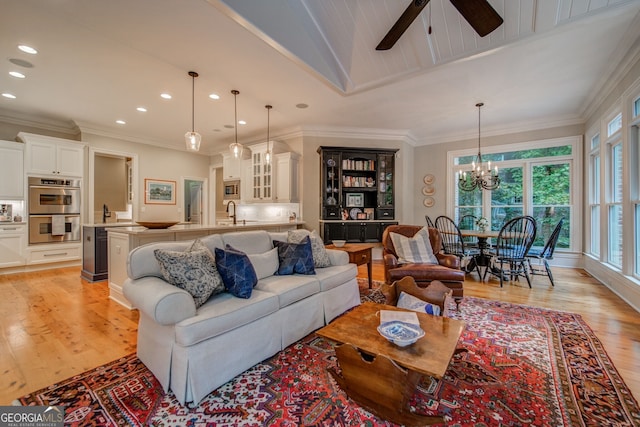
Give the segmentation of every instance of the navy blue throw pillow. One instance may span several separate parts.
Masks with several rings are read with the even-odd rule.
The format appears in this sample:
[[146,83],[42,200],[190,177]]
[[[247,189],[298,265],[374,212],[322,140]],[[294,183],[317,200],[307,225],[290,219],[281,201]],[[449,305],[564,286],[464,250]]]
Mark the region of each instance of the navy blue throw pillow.
[[246,299],[250,298],[253,288],[257,283],[257,278],[255,270],[248,257],[244,252],[235,249],[227,244],[225,250],[219,248],[215,248],[215,257],[216,265],[226,289],[233,295],[237,297]]
[[296,273],[306,275],[315,275],[314,263],[311,243],[308,235],[299,243],[290,243],[274,240],[274,246],[278,248],[279,267],[275,275],[290,275]]

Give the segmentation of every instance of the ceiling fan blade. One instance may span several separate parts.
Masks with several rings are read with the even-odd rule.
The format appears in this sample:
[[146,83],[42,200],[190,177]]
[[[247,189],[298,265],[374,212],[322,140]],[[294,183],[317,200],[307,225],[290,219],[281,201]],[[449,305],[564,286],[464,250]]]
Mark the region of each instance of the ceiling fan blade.
[[376,48],[376,50],[388,50],[393,46],[429,2],[429,0],[412,0],[411,4],[408,7],[381,41]]
[[497,28],[503,23],[503,19],[499,15],[486,0],[450,0],[453,5],[477,33],[482,37],[486,36]]

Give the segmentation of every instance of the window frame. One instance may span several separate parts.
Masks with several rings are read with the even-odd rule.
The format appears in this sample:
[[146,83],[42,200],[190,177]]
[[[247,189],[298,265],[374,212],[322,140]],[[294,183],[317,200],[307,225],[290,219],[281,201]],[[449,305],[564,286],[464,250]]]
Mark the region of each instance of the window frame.
[[[570,145],[572,149],[570,155],[556,156],[526,159],[519,159],[504,161],[491,161],[500,169],[516,166],[523,166],[523,211],[525,215],[531,214],[533,206],[530,181],[532,164],[539,164],[544,162],[557,163],[564,161],[570,162],[571,172],[570,178],[571,182],[571,217],[568,222],[571,226],[571,237],[569,249],[558,249],[558,252],[582,252],[582,217],[581,213],[583,185],[582,180],[582,135],[566,137],[509,144],[490,145],[482,149],[483,155],[524,150],[547,148]],[[477,154],[477,148],[447,151],[447,176],[452,177],[446,180],[446,214],[453,218],[456,211],[456,173],[461,167],[454,162],[458,157],[469,156]],[[491,214],[489,201],[490,195],[488,191],[483,190],[483,217]]]

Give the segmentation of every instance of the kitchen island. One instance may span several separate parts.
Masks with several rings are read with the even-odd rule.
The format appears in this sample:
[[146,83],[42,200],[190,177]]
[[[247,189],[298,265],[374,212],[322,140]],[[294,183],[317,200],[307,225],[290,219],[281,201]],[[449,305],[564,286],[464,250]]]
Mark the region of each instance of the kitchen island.
[[140,226],[112,227],[106,228],[108,245],[108,266],[109,298],[128,308],[133,308],[122,292],[122,286],[127,278],[127,260],[129,252],[135,248],[150,243],[165,241],[180,241],[191,240],[208,235],[239,231],[259,230],[278,231],[286,231],[300,228],[304,225],[304,221],[282,222],[267,222],[251,221],[245,222],[241,220],[236,224],[228,223],[216,225],[178,224],[165,229],[150,229]]

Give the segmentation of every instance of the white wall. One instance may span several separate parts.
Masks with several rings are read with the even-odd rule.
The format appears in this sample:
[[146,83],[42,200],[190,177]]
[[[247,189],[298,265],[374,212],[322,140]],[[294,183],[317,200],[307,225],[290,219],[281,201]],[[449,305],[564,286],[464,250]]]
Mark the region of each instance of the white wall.
[[[83,133],[82,140],[92,148],[136,154],[138,159],[137,192],[134,196],[133,206],[134,204],[133,219],[147,221],[181,221],[183,217],[183,190],[181,184],[181,178],[186,177],[208,180],[210,158],[207,156],[151,146],[124,140],[91,134]],[[144,190],[145,186],[145,179],[154,179],[176,181],[176,204],[168,205],[145,204]]]

